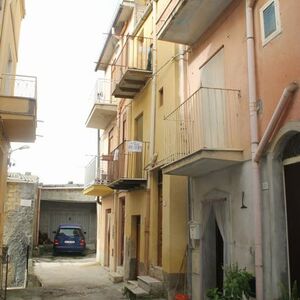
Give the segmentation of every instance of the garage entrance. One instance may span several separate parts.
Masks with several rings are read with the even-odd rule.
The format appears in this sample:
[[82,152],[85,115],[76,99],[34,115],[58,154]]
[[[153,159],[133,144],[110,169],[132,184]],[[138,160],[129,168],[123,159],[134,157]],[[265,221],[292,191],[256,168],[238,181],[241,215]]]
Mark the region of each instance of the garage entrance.
[[80,224],[85,232],[86,232],[85,236],[87,244],[96,244],[96,205],[93,203],[65,203],[61,202],[41,201],[40,226],[40,233],[46,233],[52,242],[54,235],[52,232],[56,230],[59,224]]

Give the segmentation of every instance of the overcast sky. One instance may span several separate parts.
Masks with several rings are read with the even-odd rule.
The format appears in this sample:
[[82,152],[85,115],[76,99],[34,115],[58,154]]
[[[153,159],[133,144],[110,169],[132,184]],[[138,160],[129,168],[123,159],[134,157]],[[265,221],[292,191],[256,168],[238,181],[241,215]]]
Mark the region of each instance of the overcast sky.
[[[40,177],[40,182],[47,183],[66,183],[71,180],[77,183],[83,183],[85,165],[91,157],[86,155],[96,154],[96,129],[85,129],[85,122],[90,108],[89,103],[89,96],[96,80],[102,74],[94,71],[95,63],[99,56],[103,41],[111,23],[118,0],[26,0],[26,16],[22,23],[17,74],[26,75],[33,75],[38,77],[38,119],[44,123],[38,123],[37,134],[44,137],[37,137],[35,144],[29,144],[31,149],[14,151],[11,158],[16,165],[9,171],[30,172]],[[13,143],[11,148],[15,149],[21,145]]]

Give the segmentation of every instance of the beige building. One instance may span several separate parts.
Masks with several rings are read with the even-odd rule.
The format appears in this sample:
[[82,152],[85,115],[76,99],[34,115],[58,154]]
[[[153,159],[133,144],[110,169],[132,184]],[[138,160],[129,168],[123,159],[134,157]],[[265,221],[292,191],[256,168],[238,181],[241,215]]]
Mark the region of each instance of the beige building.
[[36,122],[36,78],[28,76],[20,76],[15,74],[18,57],[18,47],[21,22],[25,14],[25,5],[23,0],[4,0],[0,2],[0,250],[2,254],[4,210],[7,171],[7,167],[9,159],[10,146],[10,142],[34,142],[35,138]]
[[121,278],[155,282],[160,288],[164,280],[166,292],[174,294],[175,288],[182,285],[185,270],[180,268],[186,255],[187,243],[186,233],[187,211],[187,182],[185,178],[163,176],[158,163],[163,157],[165,145],[162,134],[163,119],[165,114],[175,108],[179,101],[179,88],[177,78],[179,63],[177,56],[179,46],[163,42],[157,43],[155,36],[156,3],[147,3],[140,1],[122,1],[115,16],[107,38],[100,55],[96,70],[103,71],[104,75],[96,84],[93,104],[86,125],[99,130],[100,145],[98,158],[94,158],[87,167],[85,193],[101,197],[101,206],[98,204],[98,246],[97,257],[101,264],[109,268],[115,281]]

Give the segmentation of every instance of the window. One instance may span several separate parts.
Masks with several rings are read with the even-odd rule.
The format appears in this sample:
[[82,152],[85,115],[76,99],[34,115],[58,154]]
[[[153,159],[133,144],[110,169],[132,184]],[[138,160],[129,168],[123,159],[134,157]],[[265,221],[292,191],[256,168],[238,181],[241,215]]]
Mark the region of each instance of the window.
[[159,89],[159,105],[160,107],[163,106],[164,98],[164,92],[163,87]]
[[278,35],[281,31],[280,21],[278,0],[269,0],[260,10],[261,27],[262,33],[262,41],[263,45],[267,44],[268,42]]

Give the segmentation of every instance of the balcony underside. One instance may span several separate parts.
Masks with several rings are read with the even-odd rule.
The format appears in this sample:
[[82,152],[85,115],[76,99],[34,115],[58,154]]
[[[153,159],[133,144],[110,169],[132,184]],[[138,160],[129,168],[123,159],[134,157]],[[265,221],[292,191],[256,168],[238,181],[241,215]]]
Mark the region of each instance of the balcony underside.
[[211,150],[203,149],[190,155],[180,159],[168,164],[163,167],[163,173],[170,175],[189,176],[193,177],[200,176],[207,174],[211,172],[223,169],[240,163],[244,161],[243,156],[243,151],[238,149],[236,150]]
[[146,185],[147,181],[146,179],[142,178],[128,179],[130,178],[120,178],[108,184],[108,185],[111,189],[122,190],[127,190],[139,188],[143,188]]
[[100,184],[97,183],[90,185],[84,188],[83,193],[84,195],[93,196],[101,196],[101,197],[109,195],[113,193],[113,190],[110,188],[105,184]]
[[117,113],[117,105],[113,104],[103,104],[95,103],[90,113],[86,122],[86,127],[91,128],[102,129],[104,130],[112,120],[112,119],[116,117]]
[[233,0],[222,0],[218,1],[206,0],[191,0],[187,1],[179,0],[172,0],[169,5],[159,18],[157,25],[158,35],[158,39],[177,43],[190,45],[195,43],[201,36],[214,22],[218,17],[228,6]]
[[152,75],[152,71],[145,70],[139,69],[127,69],[120,81],[116,86],[114,92],[113,90],[113,95],[117,98],[131,98],[131,99],[135,97],[137,93],[139,93],[144,86]]
[[5,136],[12,142],[34,142],[36,137],[36,103],[35,99],[31,99],[19,97],[0,96],[0,116],[2,123],[4,131]]

